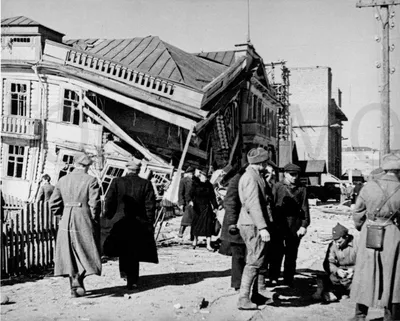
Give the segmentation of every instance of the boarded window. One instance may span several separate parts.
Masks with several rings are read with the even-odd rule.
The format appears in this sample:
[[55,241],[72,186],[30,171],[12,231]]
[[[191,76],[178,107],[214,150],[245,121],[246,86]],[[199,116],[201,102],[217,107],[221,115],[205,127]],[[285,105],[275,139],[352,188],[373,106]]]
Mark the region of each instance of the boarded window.
[[10,145],[9,144],[8,150],[7,171],[7,177],[23,178],[23,174],[24,164],[26,158],[25,155],[25,151],[26,151],[24,146]]
[[79,97],[78,93],[72,90],[66,89],[64,91],[63,110],[62,121],[77,125],[81,124],[80,123],[80,111],[78,107],[79,105]]
[[28,96],[27,89],[27,84],[15,83],[11,83],[11,107],[10,114],[13,115],[22,116],[26,117],[27,115],[27,100]]
[[119,177],[123,177],[122,176],[124,172],[124,168],[113,166],[108,166],[107,169],[106,169],[102,179],[102,185],[103,193],[106,194],[113,178]]

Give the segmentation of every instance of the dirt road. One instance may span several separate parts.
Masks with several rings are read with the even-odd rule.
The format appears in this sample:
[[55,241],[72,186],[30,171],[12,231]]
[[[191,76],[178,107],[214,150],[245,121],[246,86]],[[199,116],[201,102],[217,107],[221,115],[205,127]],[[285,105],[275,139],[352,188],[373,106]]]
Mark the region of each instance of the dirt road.
[[[274,296],[275,303],[258,311],[239,311],[236,307],[238,294],[230,288],[230,258],[219,254],[209,252],[203,247],[192,249],[186,233],[184,241],[174,238],[159,247],[160,264],[141,264],[140,292],[130,292],[125,289],[125,281],[119,278],[118,261],[109,261],[103,265],[103,276],[91,276],[85,280],[88,296],[80,298],[70,298],[68,279],[48,276],[36,280],[2,281],[1,293],[10,297],[10,303],[1,307],[1,321],[19,320],[23,321],[50,320],[94,321],[121,320],[148,321],[187,320],[194,321],[211,320],[233,321],[256,320],[314,320],[318,321],[337,320],[345,320],[354,314],[354,305],[349,299],[327,305],[314,301],[311,296],[315,291],[315,276],[322,268],[322,262],[327,244],[321,241],[338,221],[353,230],[351,219],[345,215],[326,214],[313,207],[311,214],[312,223],[301,245],[298,262],[298,274],[295,281],[296,289],[292,290],[282,286],[269,289]],[[161,238],[173,237],[178,232],[180,216],[170,220],[162,230]],[[383,315],[382,311],[370,310],[370,320]],[[207,307],[199,309],[199,305],[205,299]]]

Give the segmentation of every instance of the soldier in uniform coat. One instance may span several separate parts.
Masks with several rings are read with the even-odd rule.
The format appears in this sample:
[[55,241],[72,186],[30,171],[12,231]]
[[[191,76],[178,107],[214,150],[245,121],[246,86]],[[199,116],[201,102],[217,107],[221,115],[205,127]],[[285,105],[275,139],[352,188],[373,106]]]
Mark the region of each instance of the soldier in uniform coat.
[[306,234],[307,228],[310,223],[309,205],[305,186],[300,185],[298,179],[300,171],[300,167],[294,164],[289,163],[284,168],[284,179],[273,186],[274,210],[274,225],[277,232],[273,235],[271,247],[273,248],[273,256],[269,271],[271,283],[276,284],[280,275],[280,271],[283,258],[285,255],[284,270],[284,285],[293,286],[293,282],[296,269],[296,261],[301,238]]
[[182,218],[179,232],[178,237],[182,238],[186,227],[191,225],[193,216],[193,205],[190,194],[193,182],[193,177],[195,169],[190,166],[186,170],[184,176],[180,182],[178,196],[178,203],[181,210],[184,213]]
[[[384,321],[400,320],[400,219],[400,157],[393,154],[383,156],[382,169],[387,173],[376,180],[369,181],[362,189],[355,205],[353,216],[356,228],[361,230],[354,277],[350,295],[351,299],[356,303],[356,315],[350,320],[365,320],[368,312],[368,308],[379,306],[384,308],[385,312]],[[378,249],[372,244],[367,247],[369,230],[375,225],[384,226],[383,241],[383,248]]]
[[124,214],[123,218],[114,224],[109,236],[116,242],[115,246],[118,252],[120,274],[122,278],[126,278],[128,290],[132,290],[137,288],[139,276],[139,262],[143,262],[158,263],[158,258],[156,245],[154,237],[154,229],[153,225],[155,220],[156,201],[154,191],[152,184],[149,180],[141,178],[138,174],[141,166],[141,161],[134,158],[128,162],[126,166],[129,172],[126,176],[114,179],[111,184],[105,199],[104,210],[104,216],[111,220],[119,208]]
[[102,266],[99,251],[99,219],[101,210],[100,197],[100,189],[97,179],[87,174],[88,169],[92,161],[87,155],[83,155],[76,158],[74,171],[59,180],[49,201],[49,205],[53,215],[62,215],[59,225],[56,246],[54,276],[70,276],[71,294],[74,298],[85,294],[85,289],[83,281],[86,276],[93,274],[100,275]]

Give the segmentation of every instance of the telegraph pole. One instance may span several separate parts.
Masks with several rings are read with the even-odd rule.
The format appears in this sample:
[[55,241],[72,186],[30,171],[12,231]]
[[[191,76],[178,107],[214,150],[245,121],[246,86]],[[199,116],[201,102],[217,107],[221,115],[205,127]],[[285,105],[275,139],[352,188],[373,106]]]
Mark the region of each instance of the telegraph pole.
[[[382,156],[390,152],[390,63],[389,59],[390,55],[390,35],[389,31],[390,27],[390,11],[389,13],[390,6],[398,5],[400,4],[400,0],[360,0],[355,6],[359,8],[368,7],[379,7],[378,9],[380,13],[378,17],[382,24],[382,69],[381,102],[381,113],[380,136],[380,167],[382,164]],[[377,66],[379,69],[379,64]]]

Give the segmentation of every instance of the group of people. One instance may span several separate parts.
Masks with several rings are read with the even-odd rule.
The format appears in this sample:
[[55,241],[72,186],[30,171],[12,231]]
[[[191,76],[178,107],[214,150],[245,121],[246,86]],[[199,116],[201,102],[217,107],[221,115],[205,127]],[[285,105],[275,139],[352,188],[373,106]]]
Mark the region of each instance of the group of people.
[[259,304],[265,304],[272,301],[266,290],[266,279],[268,275],[270,284],[277,285],[279,281],[282,262],[284,258],[283,284],[294,287],[294,278],[296,267],[297,254],[301,239],[306,234],[310,221],[310,215],[306,189],[299,184],[300,167],[294,164],[287,164],[284,168],[284,178],[279,182],[274,183],[276,166],[269,158],[269,153],[263,148],[250,149],[247,155],[248,164],[244,167],[230,180],[224,200],[225,213],[221,235],[222,243],[219,253],[232,255],[231,286],[239,291],[238,308],[242,310],[248,310],[257,309]]
[[[275,182],[276,165],[270,160],[268,152],[262,148],[253,148],[247,154],[248,164],[239,170],[230,180],[224,200],[225,213],[222,228],[220,253],[232,255],[231,286],[239,291],[238,308],[244,310],[257,309],[259,305],[271,302],[266,290],[267,278],[272,286],[279,284],[283,259],[283,284],[293,288],[298,249],[311,221],[306,188],[299,183],[300,168],[294,164],[286,164],[281,181]],[[373,173],[372,179],[363,186],[357,198],[353,212],[354,223],[360,234],[358,243],[346,228],[338,223],[332,230],[333,239],[324,262],[327,277],[323,280],[325,291],[329,292],[333,286],[341,286],[357,304],[355,315],[351,320],[365,320],[370,306],[384,306],[386,320],[400,320],[400,157],[390,153],[383,158],[382,167],[379,173]],[[53,190],[49,185],[49,177],[43,189],[43,196],[49,190],[49,206],[53,214],[61,216],[57,235],[54,276],[69,276],[72,297],[78,297],[85,294],[84,278],[91,274],[100,275],[102,266],[99,237],[100,231],[101,198],[98,180],[87,173],[92,161],[87,155],[76,158],[74,171],[60,179]],[[137,287],[139,275],[139,262],[158,263],[157,249],[154,238],[154,227],[156,200],[151,181],[139,177],[141,162],[134,158],[127,163],[128,175],[114,179],[105,198],[103,215],[110,219],[119,214],[121,218],[114,225],[104,245],[119,258],[120,275],[127,280],[127,288],[131,290]],[[194,249],[200,236],[206,237],[208,250],[213,251],[211,242],[218,206],[212,184],[208,181],[207,174],[201,171],[194,178],[194,169],[189,166],[181,183],[179,205],[184,213],[179,236],[183,235],[185,226],[191,225],[191,236]]]
[[[100,275],[102,269],[100,236],[101,195],[98,180],[87,173],[92,162],[91,158],[84,154],[77,157],[74,166],[74,171],[60,179],[56,185],[49,200],[49,206],[53,214],[61,216],[58,228],[56,244],[54,276],[69,276],[72,297],[79,297],[85,295],[84,278],[90,275]],[[142,162],[134,158],[125,164],[128,172],[126,176],[114,179],[104,200],[103,216],[111,220],[116,214],[121,218],[112,228],[109,234],[109,239],[103,244],[108,246],[108,250],[116,253],[119,258],[120,277],[126,279],[128,291],[137,288],[139,273],[139,262],[145,262],[158,263],[158,258],[153,226],[155,218],[156,202],[154,190],[151,182],[138,176]]]

